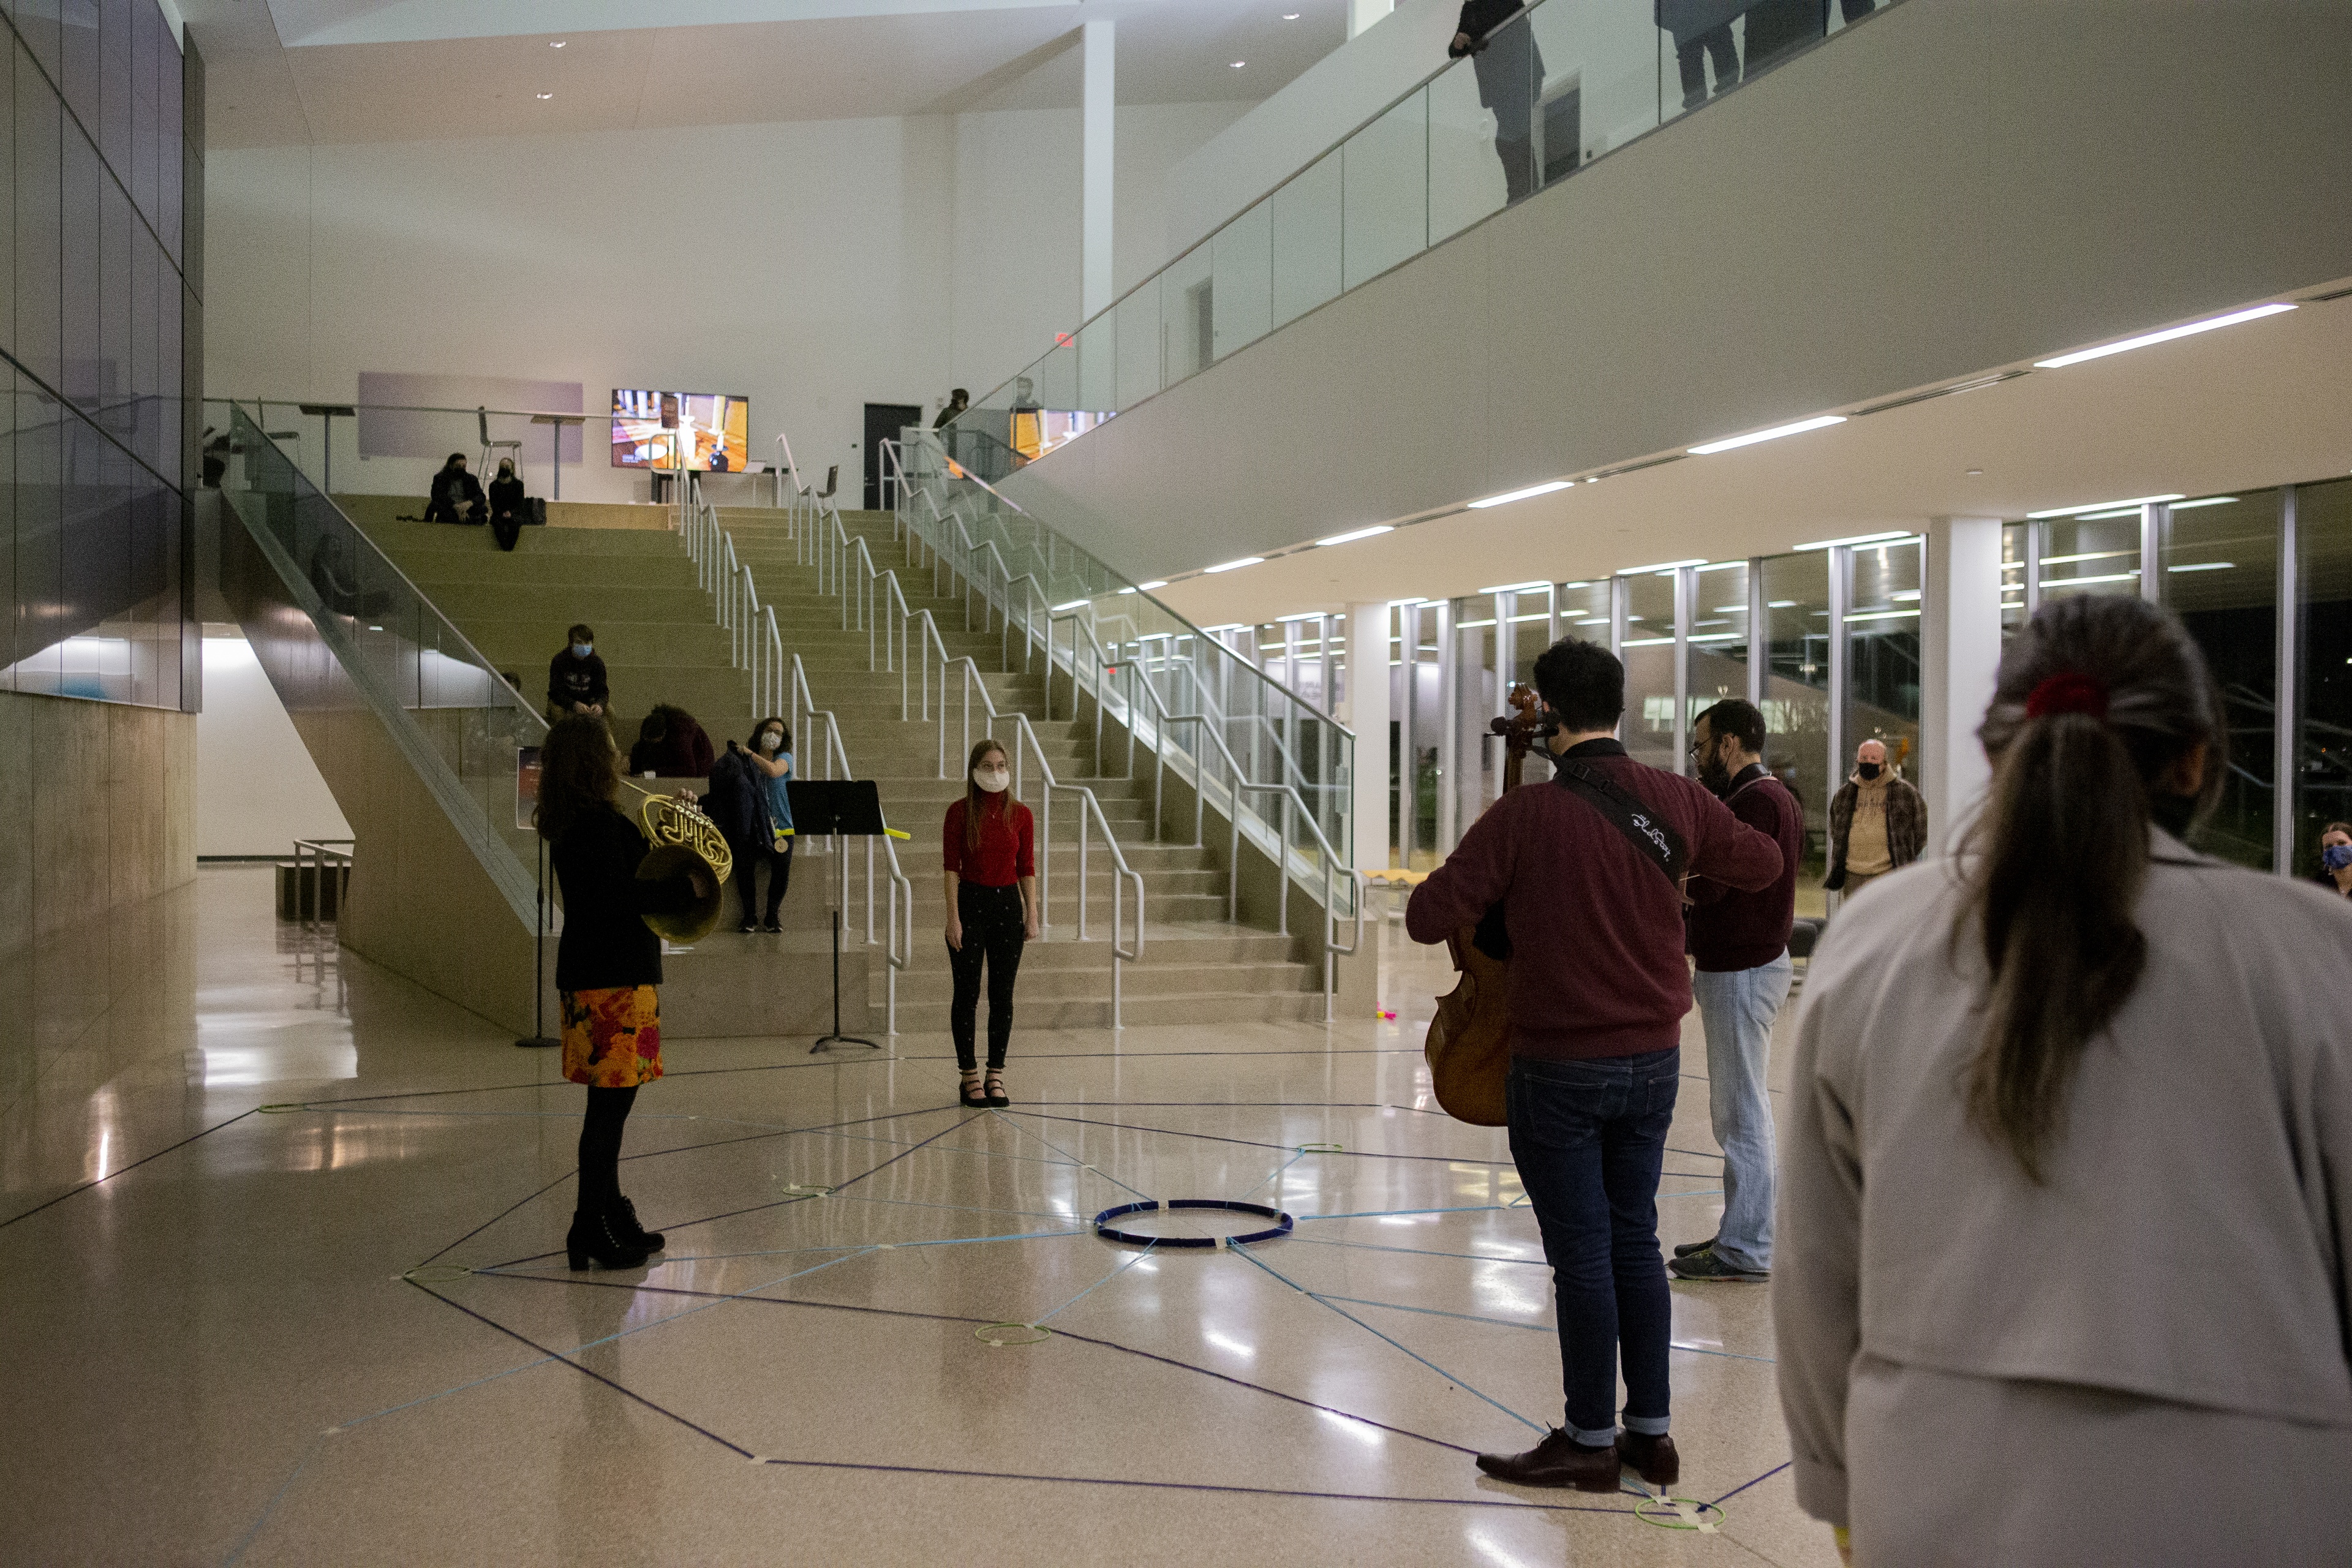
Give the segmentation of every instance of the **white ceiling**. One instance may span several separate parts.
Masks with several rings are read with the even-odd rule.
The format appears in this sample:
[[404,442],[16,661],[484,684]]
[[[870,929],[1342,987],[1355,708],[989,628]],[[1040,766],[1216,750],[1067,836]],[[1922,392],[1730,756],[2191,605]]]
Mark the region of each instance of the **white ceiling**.
[[184,0],[183,9],[207,64],[207,140],[215,148],[339,143],[1077,106],[1081,89],[1076,29],[1093,16],[1118,20],[1117,101],[1129,104],[1263,100],[1344,39],[1346,0]]
[[[1482,511],[1456,511],[1358,542],[1285,555],[1223,575],[1181,579],[1157,595],[1198,625],[1245,622],[1406,597],[1445,598],[1510,582],[1600,577],[1632,566],[1693,558],[1717,560],[1784,552],[1803,542],[1921,525],[1934,516],[2021,517],[2031,511],[2168,492],[2196,496],[2352,474],[2352,298],[1865,416],[1845,424],[1710,457],[1690,458]],[[1733,433],[1694,430],[1693,443]],[[2044,357],[2082,345],[2048,344]],[[1298,543],[1269,538],[1261,550]]]

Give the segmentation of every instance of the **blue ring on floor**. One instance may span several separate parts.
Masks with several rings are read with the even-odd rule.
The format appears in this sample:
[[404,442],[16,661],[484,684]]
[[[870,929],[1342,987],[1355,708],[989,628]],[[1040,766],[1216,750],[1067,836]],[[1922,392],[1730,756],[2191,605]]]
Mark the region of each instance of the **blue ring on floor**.
[[[1293,1232],[1293,1216],[1272,1206],[1234,1200],[1211,1199],[1173,1199],[1163,1204],[1154,1199],[1108,1207],[1095,1216],[1094,1224],[1097,1236],[1115,1242],[1167,1248],[1212,1248],[1223,1246],[1245,1246],[1280,1238]],[[1173,1237],[1138,1233],[1118,1228],[1109,1222],[1129,1215],[1165,1210],[1212,1209],[1254,1215],[1276,1221],[1275,1225],[1260,1231],[1221,1237]]]

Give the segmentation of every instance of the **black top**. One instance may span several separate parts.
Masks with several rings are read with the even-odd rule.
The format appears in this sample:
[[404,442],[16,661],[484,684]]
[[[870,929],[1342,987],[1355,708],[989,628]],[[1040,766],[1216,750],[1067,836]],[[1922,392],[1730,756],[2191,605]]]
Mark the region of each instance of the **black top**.
[[696,903],[690,882],[683,876],[658,881],[636,879],[635,872],[651,847],[639,826],[610,805],[575,823],[553,847],[551,859],[558,879],[564,913],[556,972],[557,987],[566,992],[659,984],[662,978],[660,938],[641,920],[644,914],[684,911]]
[[605,667],[600,656],[591,653],[583,658],[572,655],[568,646],[551,660],[548,696],[551,705],[568,711],[574,703],[603,705],[608,701],[609,690]]
[[[1523,0],[1465,0],[1457,25],[1457,33],[1466,35],[1474,47],[1498,25],[1523,8]],[[1456,58],[1472,51],[1449,43],[1448,55]]]
[[524,483],[519,479],[495,479],[488,487],[489,506],[493,514],[501,517],[511,516],[520,510],[526,494]]
[[[487,521],[487,503],[480,482],[470,471],[445,468],[434,475],[425,521],[481,523]],[[455,502],[465,500],[473,503],[469,513],[462,519],[456,512]]]

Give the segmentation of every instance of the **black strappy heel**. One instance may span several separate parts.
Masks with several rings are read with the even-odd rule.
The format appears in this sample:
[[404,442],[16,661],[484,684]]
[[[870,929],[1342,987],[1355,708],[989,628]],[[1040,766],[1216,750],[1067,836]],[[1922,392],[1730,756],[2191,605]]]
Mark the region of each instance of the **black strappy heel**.
[[982,1092],[982,1081],[981,1070],[976,1068],[963,1070],[960,1100],[964,1108],[985,1109],[992,1103]]

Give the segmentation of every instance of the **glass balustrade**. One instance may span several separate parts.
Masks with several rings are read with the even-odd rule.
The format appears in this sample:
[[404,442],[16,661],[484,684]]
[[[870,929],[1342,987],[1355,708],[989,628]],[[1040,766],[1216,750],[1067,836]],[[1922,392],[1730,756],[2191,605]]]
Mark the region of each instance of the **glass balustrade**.
[[1667,0],[1656,6],[1621,0],[1538,0],[1495,27],[1468,56],[1441,62],[1425,79],[1073,332],[1058,333],[1055,347],[981,399],[956,422],[948,445],[961,465],[992,481],[1372,279],[1831,36],[1875,9],[1878,0]]
[[268,434],[246,405],[212,404],[206,406],[225,441],[215,477],[235,518],[223,518],[223,586],[275,688],[313,751],[373,744],[340,727],[339,717],[373,712],[419,770],[461,833],[527,920],[538,853],[533,833],[517,816],[517,750],[541,743],[548,728],[543,719]]

